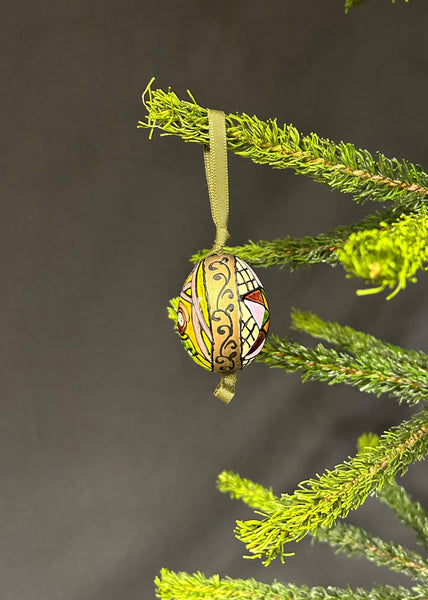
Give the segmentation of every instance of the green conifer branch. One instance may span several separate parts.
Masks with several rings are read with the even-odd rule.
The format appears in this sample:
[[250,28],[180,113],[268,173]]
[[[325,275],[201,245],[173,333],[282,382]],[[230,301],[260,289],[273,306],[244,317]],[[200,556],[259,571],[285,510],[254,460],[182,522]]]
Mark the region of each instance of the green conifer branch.
[[[386,542],[369,534],[361,528],[352,525],[341,523],[337,523],[328,529],[318,528],[312,535],[316,541],[327,543],[350,556],[354,555],[363,556],[381,566],[386,566],[392,570],[412,577],[423,583],[428,583],[428,562],[418,554],[396,544]],[[218,489],[224,493],[228,493],[234,499],[240,499],[258,513],[268,517],[284,509],[284,505],[290,497],[285,495],[281,498],[274,495],[271,489],[267,489],[260,485],[229,471],[224,471],[218,476],[217,485]],[[392,484],[384,487],[378,494],[382,494],[383,490],[390,489],[396,484]]]
[[[251,242],[242,246],[226,247],[225,251],[236,255],[255,267],[283,266],[287,264],[293,269],[299,266],[324,262],[332,265],[341,264],[348,272],[348,277],[357,276],[378,287],[357,291],[361,295],[382,291],[388,287],[396,289],[388,296],[388,300],[405,288],[408,281],[416,282],[415,274],[417,270],[426,270],[428,266],[428,211],[423,205],[417,213],[403,214],[397,219],[397,211],[391,211],[383,214],[370,215],[361,222],[353,225],[339,227],[329,233],[313,237],[294,238],[288,237],[282,240]],[[206,255],[207,248],[192,256],[191,260],[195,262]]]
[[410,528],[414,531],[419,542],[423,544],[428,550],[428,518],[424,510],[419,502],[414,502],[406,490],[395,482],[385,486],[378,494],[379,499],[391,508],[397,515],[400,520],[405,526]]
[[421,377],[428,379],[428,355],[421,351],[407,350],[395,345],[380,340],[374,336],[334,322],[325,321],[316,315],[308,311],[301,311],[297,309],[292,309],[292,329],[303,331],[314,337],[322,339],[336,346],[357,356],[363,354],[369,354],[387,358],[396,364],[400,363],[406,371],[409,364],[418,370]]
[[239,499],[259,513],[264,515],[273,514],[277,511],[283,509],[284,505],[284,498],[280,498],[274,494],[271,488],[267,488],[246,478],[244,478],[234,472],[225,470],[218,475],[217,482],[217,487],[221,492],[229,494],[232,499]]
[[[420,503],[413,501],[407,491],[394,480],[389,484],[384,486],[377,494],[378,499],[383,502],[391,509],[395,512],[401,522],[414,531],[419,542],[423,544],[428,550],[428,517]],[[369,447],[377,447],[379,444],[379,435],[372,433],[366,433],[361,435],[358,441],[358,449],[362,452]]]
[[[385,393],[397,399],[399,403],[415,404],[419,402],[428,400],[428,356],[421,352],[408,351],[396,346],[382,342],[373,336],[356,331],[349,327],[343,327],[335,323],[324,322],[314,315],[294,310],[292,314],[294,327],[337,344],[355,354],[339,353],[334,349],[329,349],[319,343],[315,348],[307,348],[297,342],[281,339],[272,334],[256,360],[266,363],[269,367],[282,369],[289,373],[302,372],[302,380],[324,381],[330,384],[342,383],[356,387],[367,393],[373,393],[378,396]],[[179,297],[171,299],[168,314],[177,332],[177,312]]]
[[220,578],[217,574],[207,578],[201,571],[191,574],[183,572],[174,572],[164,568],[155,580],[157,597],[163,600],[231,600],[270,600],[428,600],[428,590],[417,585],[409,590],[401,586],[396,588],[391,586],[378,586],[370,590],[332,587],[327,588],[299,586],[292,584],[283,584],[276,581],[272,584],[261,583],[253,579],[242,579]]
[[[377,227],[381,227],[381,223],[391,223],[397,220],[399,214],[396,209],[368,215],[360,222],[345,226],[340,226],[328,233],[313,237],[307,236],[300,238],[292,238],[288,236],[284,239],[269,241],[250,242],[242,246],[226,247],[225,251],[238,256],[256,268],[262,267],[281,266],[289,265],[292,270],[302,265],[325,263],[332,265],[340,264],[336,251],[346,243],[352,233],[363,231]],[[207,255],[208,248],[198,252],[191,257],[191,262],[196,262]]]
[[350,276],[359,277],[377,287],[358,291],[359,294],[374,293],[388,288],[395,288],[388,298],[395,296],[400,290],[405,288],[408,281],[416,282],[415,272],[420,269],[427,270],[428,252],[428,212],[424,206],[417,214],[404,215],[394,224],[380,223],[381,229],[364,230],[352,233],[346,243],[335,250],[336,255]]
[[283,495],[281,499],[282,506],[261,520],[237,521],[236,537],[244,543],[253,558],[264,558],[264,564],[268,564],[278,556],[285,557],[284,544],[294,540],[299,540],[309,533],[316,533],[320,527],[329,528],[333,526],[338,518],[343,518],[363,503],[368,496],[391,482],[397,473],[403,474],[412,463],[423,459],[428,451],[428,410],[423,410],[417,415],[382,434],[376,447],[370,447],[359,453],[353,458],[335,467],[332,471],[328,470],[322,475],[300,483],[298,489],[291,495]]
[[324,381],[330,384],[344,383],[359,388],[361,392],[372,393],[378,396],[384,393],[396,398],[400,403],[405,402],[411,405],[428,399],[428,383],[427,372],[414,365],[396,363],[387,356],[382,356],[375,354],[361,354],[355,357],[343,352],[339,353],[334,349],[328,349],[320,343],[315,348],[307,348],[301,344],[271,335],[265,345],[257,360],[266,363],[269,367],[282,369],[288,373],[301,372],[303,381],[311,380]]
[[331,547],[335,547],[337,552],[343,552],[349,556],[362,556],[378,565],[387,567],[391,570],[408,576],[424,584],[428,584],[428,562],[418,554],[398,544],[390,543],[371,535],[362,528],[348,524],[338,523],[330,529],[319,529],[315,536],[316,541],[328,543]]
[[[419,502],[413,502],[407,491],[394,480],[389,484],[384,486],[377,494],[378,499],[383,502],[391,509],[395,512],[401,522],[415,532],[418,541],[428,548],[428,517]],[[379,435],[372,433],[366,433],[361,435],[358,441],[358,449],[362,452],[368,447],[377,447],[379,443]]]
[[[246,244],[239,246],[225,246],[224,251],[237,256],[245,261],[254,268],[265,268],[273,266],[289,266],[291,270],[301,266],[313,264],[326,263],[334,266],[339,262],[335,252],[339,240],[331,238],[328,234],[322,234],[316,237],[306,236],[302,238],[292,238],[288,237],[271,241],[261,240],[257,242],[250,241]],[[204,249],[192,255],[191,261],[196,262],[207,255],[208,249]]]
[[[428,176],[421,167],[404,160],[390,159],[378,152],[375,159],[367,150],[356,149],[352,144],[341,142],[337,144],[314,133],[303,135],[290,123],[279,128],[276,119],[263,121],[254,116],[239,113],[226,115],[227,149],[260,164],[268,164],[274,168],[291,168],[298,174],[305,175],[334,189],[353,194],[356,201],[372,200],[377,201],[389,200],[405,204],[407,208],[419,205],[420,200],[426,201],[428,196]],[[180,100],[172,90],[151,89],[152,79],[143,94],[143,101],[148,113],[145,121],[139,121],[138,128],[162,129],[165,135],[177,135],[186,141],[207,145],[209,141],[207,110],[198,105],[189,92],[191,102]]]

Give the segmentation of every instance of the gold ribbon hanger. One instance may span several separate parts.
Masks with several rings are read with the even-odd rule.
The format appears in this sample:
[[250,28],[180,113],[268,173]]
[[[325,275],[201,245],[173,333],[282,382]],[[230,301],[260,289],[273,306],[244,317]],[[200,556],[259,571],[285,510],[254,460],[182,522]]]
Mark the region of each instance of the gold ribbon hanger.
[[209,137],[209,146],[204,146],[204,161],[213,221],[216,227],[216,236],[214,244],[209,254],[218,254],[223,252],[224,245],[230,236],[228,231],[229,201],[228,173],[226,133],[225,115],[223,111],[208,109]]
[[[216,235],[213,247],[207,255],[222,254],[226,242],[230,236],[228,229],[229,202],[227,150],[225,115],[223,111],[208,109],[209,139],[209,146],[204,146],[204,161],[213,221],[216,227]],[[221,381],[214,391],[214,395],[227,404],[231,401],[235,393],[237,376],[236,372],[221,374]]]

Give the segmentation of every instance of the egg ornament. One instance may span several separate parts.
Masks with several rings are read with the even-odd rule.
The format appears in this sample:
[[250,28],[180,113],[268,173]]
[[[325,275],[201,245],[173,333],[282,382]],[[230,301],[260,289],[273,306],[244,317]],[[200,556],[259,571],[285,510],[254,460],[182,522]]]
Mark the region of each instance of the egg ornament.
[[204,368],[224,375],[236,372],[251,363],[260,352],[265,342],[269,328],[269,308],[263,285],[254,271],[246,262],[234,255],[223,253],[208,256],[197,263],[185,281],[181,291],[177,312],[177,328],[185,349],[195,362]]

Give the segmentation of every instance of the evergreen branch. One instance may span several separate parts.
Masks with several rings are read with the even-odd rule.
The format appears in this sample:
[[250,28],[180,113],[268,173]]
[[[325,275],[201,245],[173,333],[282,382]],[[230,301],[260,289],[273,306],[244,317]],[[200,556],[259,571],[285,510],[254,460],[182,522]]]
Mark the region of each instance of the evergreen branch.
[[[405,203],[407,207],[416,206],[422,198],[426,202],[428,194],[428,176],[421,167],[404,160],[390,159],[378,152],[375,159],[367,150],[357,149],[351,144],[342,142],[337,144],[330,140],[321,138],[316,134],[303,135],[291,124],[286,124],[280,129],[275,118],[264,121],[244,113],[226,115],[227,149],[258,164],[268,164],[274,168],[291,168],[298,174],[302,174],[342,192],[353,194],[356,201],[372,200],[377,201],[391,200],[400,203]],[[146,121],[139,121],[138,128],[162,129],[165,135],[178,135],[186,141],[208,145],[209,138],[207,110],[198,105],[190,94],[191,102],[180,100],[174,92],[151,89],[152,79],[143,95],[143,101],[148,113]]]
[[[428,517],[419,502],[413,502],[407,491],[394,480],[390,484],[386,485],[377,493],[377,497],[394,511],[402,523],[407,527],[411,528],[416,534],[418,541],[428,548]],[[360,436],[358,443],[358,449],[362,452],[368,447],[377,447],[379,444],[379,435],[372,433],[367,433]]]
[[[252,266],[256,268],[262,267],[281,266],[289,265],[292,270],[302,265],[325,263],[333,265],[340,264],[336,250],[344,245],[352,233],[363,231],[377,227],[381,227],[381,223],[391,223],[396,221],[401,211],[397,214],[398,210],[389,210],[378,213],[367,215],[361,222],[345,226],[340,226],[328,233],[319,235],[315,237],[307,236],[300,238],[292,238],[288,236],[284,239],[269,241],[250,242],[245,245],[225,248],[225,251],[235,255],[246,261]],[[206,255],[209,249],[204,249],[193,255],[190,260],[195,263]]]
[[271,488],[266,488],[258,484],[231,471],[222,471],[217,478],[217,488],[224,493],[228,493],[232,499],[237,499],[241,500],[250,507],[254,509],[261,514],[270,515],[283,508],[284,504],[284,498],[280,498],[273,493]]
[[339,523],[329,529],[319,529],[315,535],[316,541],[325,542],[332,546],[337,548],[336,552],[343,552],[349,556],[362,556],[380,566],[386,566],[391,570],[411,577],[423,583],[428,583],[428,561],[424,560],[420,555],[398,544],[388,543],[377,537],[372,536],[362,528],[347,524]]
[[[236,246],[225,246],[224,251],[239,257],[255,268],[263,268],[289,265],[291,270],[304,265],[324,263],[335,265],[339,262],[335,252],[338,243],[337,239],[332,239],[329,234],[322,234],[314,238],[309,236],[301,238],[288,237],[271,241],[261,240],[257,242],[249,241],[246,245]],[[208,249],[203,249],[192,255],[191,261],[195,263],[202,258],[207,255]]]
[[[419,555],[399,545],[387,543],[358,527],[351,525],[340,523],[328,529],[320,528],[313,533],[314,539],[320,542],[326,542],[350,556],[355,555],[363,556],[381,566],[386,566],[393,570],[407,575],[425,583],[428,583],[428,563]],[[241,500],[260,514],[267,516],[271,516],[284,509],[284,503],[291,497],[285,496],[281,498],[275,496],[271,490],[229,471],[224,471],[218,476],[217,485],[218,489],[224,493],[228,493],[232,498]],[[380,493],[392,487],[391,485],[383,488]],[[379,438],[375,436],[377,446]]]
[[284,558],[284,545],[288,542],[301,539],[309,533],[315,533],[320,527],[329,528],[340,518],[346,517],[350,511],[362,504],[369,495],[391,482],[397,473],[403,474],[412,463],[423,459],[428,451],[428,410],[422,410],[419,414],[382,434],[376,447],[370,447],[359,453],[353,458],[335,467],[332,471],[326,470],[324,474],[301,483],[296,491],[291,495],[284,495],[281,499],[282,507],[260,520],[237,521],[236,537],[246,545],[253,558],[264,558],[264,564],[268,564],[278,556]]
[[244,600],[250,598],[254,600],[412,600],[428,600],[428,592],[421,587],[414,587],[410,590],[403,587],[378,586],[370,590],[331,587],[313,587],[299,586],[292,584],[283,584],[276,581],[271,585],[251,579],[232,579],[228,577],[220,578],[218,574],[208,578],[201,572],[190,574],[183,572],[174,572],[164,568],[155,580],[157,597],[163,600]]
[[428,399],[428,383],[427,372],[414,365],[396,363],[388,357],[375,354],[361,354],[355,357],[348,354],[327,348],[320,344],[313,348],[308,348],[296,342],[291,342],[285,339],[282,340],[272,334],[256,360],[266,363],[269,367],[284,369],[287,373],[302,372],[302,381],[312,380],[323,381],[333,384],[344,383],[358,388],[364,392],[379,395],[386,393],[397,399],[400,403],[405,402],[411,405]]
[[[396,210],[370,215],[360,222],[353,225],[338,227],[331,232],[313,237],[294,238],[288,237],[282,240],[251,242],[242,246],[226,247],[225,251],[238,256],[256,268],[289,265],[292,270],[299,266],[324,262],[333,266],[340,263],[348,272],[348,277],[357,276],[370,283],[374,283],[378,287],[357,291],[359,295],[379,292],[388,287],[396,289],[388,296],[388,300],[405,288],[408,281],[416,282],[414,274],[419,269],[426,270],[428,258],[428,212],[425,206],[420,206],[418,213],[401,213],[399,219]],[[195,262],[204,257],[209,250],[205,249],[192,256],[191,260]]]
[[370,283],[374,284],[378,287],[357,291],[360,295],[382,291],[387,287],[396,289],[388,296],[388,300],[396,295],[400,290],[405,288],[408,281],[416,282],[415,273],[418,269],[428,269],[427,263],[428,259],[428,213],[425,207],[416,214],[404,215],[395,224],[381,223],[382,229],[374,229],[352,233],[344,245],[336,249],[336,255],[348,273],[348,277],[353,276],[359,277]]
[[402,523],[414,531],[418,539],[428,550],[428,518],[424,510],[419,502],[414,502],[406,490],[395,482],[386,486],[378,493],[378,498],[387,505],[395,512]]
[[[400,403],[405,402],[411,405],[428,399],[428,356],[421,352],[405,350],[397,346],[382,342],[373,336],[333,323],[325,322],[311,313],[294,310],[292,314],[294,328],[303,330],[317,337],[321,337],[357,355],[339,353],[333,349],[328,349],[321,344],[309,349],[299,343],[282,340],[272,334],[263,349],[257,360],[273,368],[281,368],[289,373],[301,371],[303,381],[312,380],[325,381],[331,384],[344,383],[358,388],[364,392],[379,395],[386,393],[397,399]],[[174,324],[174,328],[177,332],[177,310],[179,297],[171,299],[167,314]]]
[[[345,11],[346,13],[350,10],[349,9],[357,6],[361,4],[364,0],[346,0],[345,3]],[[391,0],[393,4],[394,2],[395,4],[396,0]],[[410,1],[409,0],[405,0],[406,3]]]
[[374,336],[355,330],[348,326],[342,326],[335,322],[324,321],[313,313],[292,309],[292,329],[303,331],[314,337],[323,339],[357,356],[371,354],[389,359],[396,364],[400,363],[406,371],[410,364],[419,370],[420,376],[428,379],[428,355],[421,351],[407,350],[400,347],[380,340]]

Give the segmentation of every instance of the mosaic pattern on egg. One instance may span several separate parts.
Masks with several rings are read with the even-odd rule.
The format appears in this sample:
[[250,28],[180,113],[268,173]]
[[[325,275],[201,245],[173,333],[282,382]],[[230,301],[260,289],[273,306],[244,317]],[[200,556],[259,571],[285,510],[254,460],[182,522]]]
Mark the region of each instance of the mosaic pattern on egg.
[[265,342],[269,327],[269,309],[263,286],[252,268],[243,260],[229,254],[209,256],[198,262],[187,278],[182,289],[177,314],[178,329],[183,345],[193,360],[206,369],[222,373],[233,372],[248,365],[261,350]]

